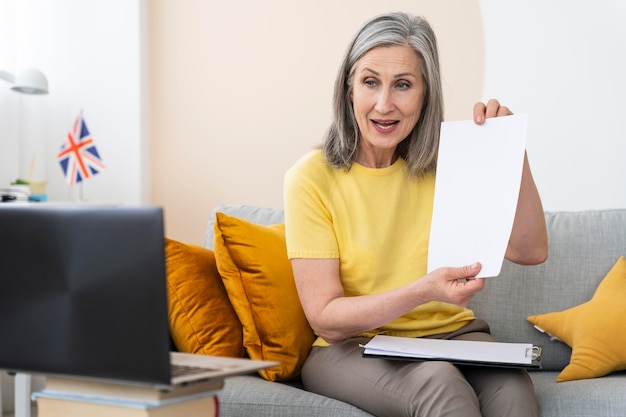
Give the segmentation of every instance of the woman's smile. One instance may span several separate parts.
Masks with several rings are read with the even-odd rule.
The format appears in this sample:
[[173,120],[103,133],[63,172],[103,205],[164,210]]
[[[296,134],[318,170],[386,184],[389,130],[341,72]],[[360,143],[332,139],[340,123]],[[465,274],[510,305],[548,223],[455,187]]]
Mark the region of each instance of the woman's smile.
[[372,120],[371,122],[376,130],[381,133],[389,133],[393,131],[398,125],[399,121],[395,120]]

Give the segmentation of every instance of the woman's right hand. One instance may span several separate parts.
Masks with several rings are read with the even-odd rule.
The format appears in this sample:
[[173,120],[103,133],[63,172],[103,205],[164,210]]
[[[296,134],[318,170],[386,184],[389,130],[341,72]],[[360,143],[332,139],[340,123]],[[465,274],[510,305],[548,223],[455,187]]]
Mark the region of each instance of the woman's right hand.
[[419,280],[414,284],[427,286],[421,290],[431,295],[434,301],[441,301],[465,307],[469,304],[475,294],[483,289],[485,285],[485,280],[481,278],[474,278],[481,270],[480,262],[461,267],[444,267],[436,269]]
[[380,293],[360,296],[345,297],[339,276],[339,259],[291,259],[296,285],[302,306],[309,323],[316,333],[328,342],[332,343],[378,328],[403,315],[417,306],[433,301],[447,302],[464,307],[468,305],[474,295],[485,287],[484,279],[475,279],[482,266],[478,263],[462,267],[445,267],[437,269],[405,286]]

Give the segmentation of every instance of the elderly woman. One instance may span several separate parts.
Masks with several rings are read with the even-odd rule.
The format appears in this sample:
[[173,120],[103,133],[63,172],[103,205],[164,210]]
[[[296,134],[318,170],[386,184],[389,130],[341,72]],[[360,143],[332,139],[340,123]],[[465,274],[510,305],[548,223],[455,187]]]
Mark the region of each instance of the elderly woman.
[[[485,286],[485,280],[473,278],[480,272],[480,264],[441,268],[427,274],[427,250],[432,213],[439,132],[443,115],[441,86],[436,37],[426,21],[400,12],[378,16],[365,23],[349,45],[337,76],[334,94],[334,118],[322,148],[306,155],[289,170],[285,178],[285,206],[287,246],[301,303],[317,338],[301,374],[306,389],[347,402],[378,416],[537,416],[538,408],[532,383],[525,370],[459,366],[443,361],[409,362],[362,358],[360,345],[376,334],[454,339],[491,340],[488,325],[466,308],[473,296]],[[517,212],[505,257],[521,265],[542,263],[547,255],[547,238],[541,201],[525,158]],[[483,124],[486,118],[513,114],[493,100],[476,104],[472,112],[476,124]],[[461,204],[477,204],[466,200]]]

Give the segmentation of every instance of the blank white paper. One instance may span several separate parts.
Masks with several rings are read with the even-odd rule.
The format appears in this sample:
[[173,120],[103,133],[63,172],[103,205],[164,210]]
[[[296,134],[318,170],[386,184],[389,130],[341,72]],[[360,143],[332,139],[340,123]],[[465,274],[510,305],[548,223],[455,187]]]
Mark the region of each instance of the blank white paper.
[[483,265],[478,277],[493,277],[500,273],[516,210],[521,180],[527,133],[527,115],[513,115],[487,119],[481,127],[472,121],[442,122],[437,168],[433,214],[431,226],[428,257],[428,272],[443,266],[463,266],[478,262]]

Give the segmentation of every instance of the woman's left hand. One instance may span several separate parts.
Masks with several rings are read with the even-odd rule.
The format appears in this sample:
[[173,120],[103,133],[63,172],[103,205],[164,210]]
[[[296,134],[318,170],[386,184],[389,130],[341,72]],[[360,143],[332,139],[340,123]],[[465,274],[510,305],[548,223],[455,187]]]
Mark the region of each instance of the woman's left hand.
[[511,110],[507,107],[500,104],[498,100],[494,99],[490,99],[486,104],[479,102],[475,104],[473,110],[475,123],[479,125],[483,124],[487,118],[506,116],[513,114]]
[[[542,203],[533,178],[526,153],[524,159],[521,184],[515,218],[505,257],[512,262],[528,265],[538,264],[544,262],[548,254],[548,248],[547,233]],[[484,124],[487,118],[513,115],[512,111],[507,106],[502,106],[498,100],[492,99],[485,104],[480,101],[474,105],[473,112],[474,122],[478,125]]]

